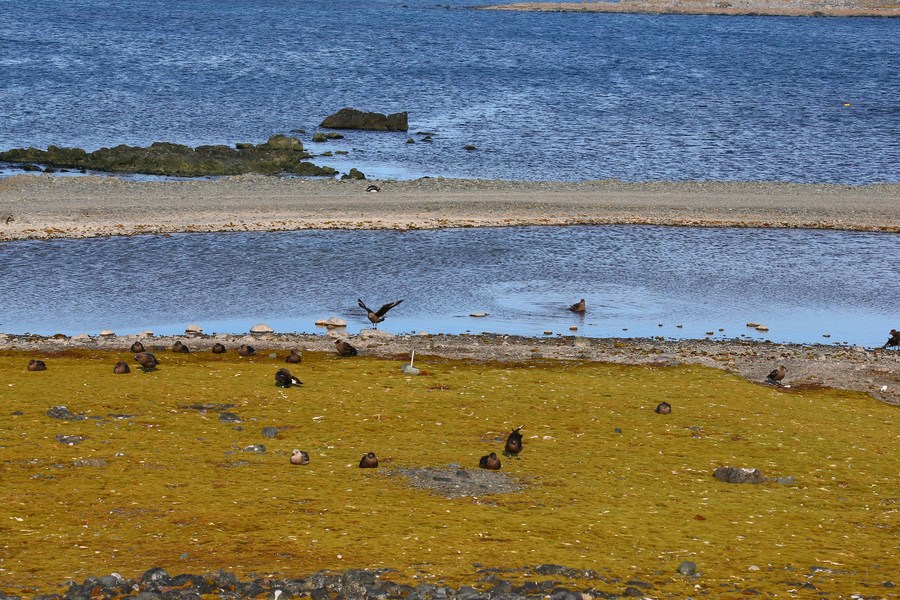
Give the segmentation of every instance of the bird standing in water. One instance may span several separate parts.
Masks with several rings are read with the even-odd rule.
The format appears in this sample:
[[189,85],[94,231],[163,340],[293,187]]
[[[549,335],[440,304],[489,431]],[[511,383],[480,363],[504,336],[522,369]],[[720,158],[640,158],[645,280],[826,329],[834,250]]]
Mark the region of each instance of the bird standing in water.
[[508,457],[513,457],[517,458],[523,447],[522,436],[520,432],[524,425],[513,430],[509,435],[506,441],[504,452],[503,454]]
[[403,299],[393,302],[384,305],[376,311],[374,311],[366,306],[361,299],[358,299],[358,305],[367,312],[367,317],[375,329],[377,329],[377,323],[384,321],[384,315],[392,308],[403,302]]
[[585,313],[586,309],[585,299],[581,299],[578,303],[572,305],[567,309],[576,313]]

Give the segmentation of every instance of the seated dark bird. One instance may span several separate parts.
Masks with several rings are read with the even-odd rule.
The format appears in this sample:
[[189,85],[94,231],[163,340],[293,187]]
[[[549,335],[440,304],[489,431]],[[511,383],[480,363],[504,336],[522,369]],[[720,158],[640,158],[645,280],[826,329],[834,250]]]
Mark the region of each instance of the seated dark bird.
[[891,329],[890,336],[886,342],[883,347],[885,349],[889,347],[900,347],[900,331],[894,330],[896,329]]
[[292,349],[290,353],[285,360],[286,363],[298,364],[302,362],[302,355],[296,349]]
[[122,361],[118,361],[114,366],[113,373],[118,374],[123,374],[130,373],[130,368],[126,362]]
[[392,308],[403,302],[403,299],[393,302],[384,305],[376,311],[374,311],[366,306],[361,299],[358,299],[358,305],[367,312],[367,318],[373,325],[373,327],[377,329],[377,324],[385,320],[384,315]]
[[174,343],[172,347],[172,351],[176,353],[189,353],[190,351],[187,345],[179,340]]
[[213,353],[218,354],[222,354],[226,352],[226,347],[221,343],[217,343],[213,345],[212,349],[211,349]]
[[155,355],[149,352],[143,352],[135,354],[134,359],[141,366],[144,371],[150,371],[156,368],[159,364]]
[[366,188],[366,192],[375,193],[382,191],[380,190],[382,189],[378,186],[374,184],[370,185]]
[[671,414],[671,405],[667,402],[661,402],[656,406],[655,412],[659,414]]
[[302,385],[302,382],[296,377],[292,375],[291,371],[285,368],[280,368],[275,375],[275,381],[277,386],[287,388],[291,387],[293,385]]
[[369,452],[363,456],[359,464],[359,468],[377,468],[379,463],[377,458],[374,452]]
[[340,356],[345,357],[350,357],[358,355],[357,349],[348,342],[338,339],[335,343],[337,352]]
[[145,348],[143,344],[139,341],[136,341],[131,345],[130,350],[133,353],[145,352]]
[[783,365],[777,368],[772,370],[767,377],[767,381],[774,384],[781,385],[781,381],[785,378],[786,370]]
[[499,470],[501,467],[501,463],[499,459],[496,454],[492,452],[488,455],[481,457],[479,463],[479,467],[484,469],[495,470]]
[[298,449],[294,449],[290,458],[290,463],[297,465],[304,465],[309,464],[310,460],[307,453]]
[[506,441],[504,452],[504,456],[518,458],[518,454],[522,451],[523,446],[522,437],[520,430],[525,426],[523,425],[513,430],[509,435]]
[[252,356],[256,354],[256,351],[254,347],[249,345],[243,344],[238,350],[239,356]]
[[586,309],[585,299],[581,299],[578,303],[572,305],[567,309],[576,313],[585,313]]
[[27,371],[43,371],[47,369],[45,362],[41,360],[31,359],[27,366]]

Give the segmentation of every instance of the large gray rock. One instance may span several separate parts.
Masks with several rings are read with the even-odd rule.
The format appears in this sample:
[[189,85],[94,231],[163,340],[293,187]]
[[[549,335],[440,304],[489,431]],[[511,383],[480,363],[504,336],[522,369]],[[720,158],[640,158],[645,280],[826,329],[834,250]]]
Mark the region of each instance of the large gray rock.
[[365,112],[351,108],[343,108],[336,113],[328,116],[319,126],[335,129],[347,129],[389,131],[408,131],[408,113],[404,112],[387,115],[375,112]]
[[765,481],[758,469],[743,468],[735,467],[720,467],[714,470],[714,477],[719,480],[728,483],[750,483],[757,484]]

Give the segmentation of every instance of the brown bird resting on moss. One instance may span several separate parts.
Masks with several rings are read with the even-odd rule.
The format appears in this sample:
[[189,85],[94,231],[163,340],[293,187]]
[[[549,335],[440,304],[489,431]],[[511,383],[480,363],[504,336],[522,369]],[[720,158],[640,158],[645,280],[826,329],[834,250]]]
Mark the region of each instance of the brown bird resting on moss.
[[280,368],[275,375],[275,381],[277,386],[287,388],[291,387],[293,385],[302,385],[301,381],[291,373],[291,371],[285,368]]
[[125,374],[130,373],[130,368],[125,361],[119,361],[115,363],[113,371],[114,374]]
[[298,449],[294,449],[290,458],[290,463],[297,465],[304,465],[309,464],[310,460],[307,453]]
[[27,366],[27,371],[43,371],[47,369],[45,362],[41,360],[31,359]]
[[367,317],[375,329],[377,329],[377,323],[384,321],[384,315],[392,308],[403,302],[403,299],[383,305],[378,311],[374,311],[366,306],[361,299],[358,299],[358,305],[367,312]]
[[134,359],[142,368],[145,372],[153,370],[159,365],[158,361],[154,354],[147,352],[142,352],[135,354]]
[[377,458],[374,452],[369,452],[363,456],[359,464],[359,468],[377,468],[379,463]]
[[496,454],[492,452],[488,455],[482,456],[479,462],[479,467],[484,469],[493,470],[499,470],[501,467],[501,463],[499,459]]
[[584,313],[586,310],[585,299],[581,299],[578,303],[571,305],[568,310],[577,313]]
[[286,363],[298,364],[302,362],[302,354],[295,349],[292,349],[290,353],[285,360]]
[[254,347],[249,345],[243,344],[245,345],[241,345],[238,351],[239,356],[252,356],[256,354],[256,351]]
[[356,356],[358,353],[357,349],[348,342],[338,339],[335,343],[337,352],[340,356],[345,357],[349,357]]
[[900,347],[900,331],[894,330],[896,329],[891,329],[889,338],[885,344],[884,343],[883,349],[890,347]]
[[786,373],[786,368],[782,365],[775,369],[770,372],[767,378],[768,382],[778,385],[782,385],[781,382],[784,378]]
[[513,430],[509,435],[506,441],[505,448],[503,454],[508,457],[512,457],[519,458],[519,454],[522,450],[523,447],[522,436],[520,432],[524,425]]
[[190,353],[188,346],[178,339],[173,345],[172,351],[176,353]]

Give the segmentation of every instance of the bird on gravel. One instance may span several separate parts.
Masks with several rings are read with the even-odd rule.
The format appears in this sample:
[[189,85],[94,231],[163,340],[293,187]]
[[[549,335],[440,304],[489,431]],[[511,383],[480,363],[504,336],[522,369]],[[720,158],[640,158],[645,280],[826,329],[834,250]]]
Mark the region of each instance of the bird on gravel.
[[125,361],[119,361],[115,363],[113,371],[114,374],[125,374],[130,373],[130,368]]
[[479,467],[484,469],[493,470],[499,470],[501,467],[501,463],[499,459],[496,454],[492,452],[488,455],[482,456],[479,462]]
[[309,464],[310,460],[307,453],[298,449],[294,449],[290,458],[290,463],[297,465],[304,465]]
[[522,436],[520,432],[524,425],[513,430],[509,435],[506,441],[505,448],[503,454],[508,457],[513,457],[517,458],[523,447]]
[[363,456],[359,464],[359,468],[377,468],[379,463],[377,458],[374,452],[369,452]]
[[141,367],[146,372],[156,369],[159,363],[155,355],[149,352],[142,352],[135,354],[134,359]]
[[339,339],[335,341],[336,350],[339,355],[343,357],[349,357],[356,356],[358,353],[357,349],[348,342]]
[[572,305],[567,309],[571,311],[577,313],[585,313],[586,309],[585,299],[582,298],[579,302]]
[[782,385],[781,382],[784,378],[786,373],[786,368],[782,365],[777,368],[772,370],[767,377],[767,382],[778,385]]
[[891,329],[890,336],[885,344],[884,343],[883,349],[890,347],[900,347],[900,331],[894,330],[896,329]]
[[296,377],[292,375],[291,371],[286,368],[280,368],[275,375],[275,381],[277,386],[285,388],[289,388],[293,385],[302,385],[302,382]]
[[367,312],[367,317],[375,329],[377,329],[377,323],[384,321],[384,315],[392,308],[403,302],[403,299],[383,305],[380,309],[374,311],[366,306],[361,299],[358,299],[358,305]]
[[29,371],[43,371],[47,369],[45,362],[41,360],[31,359],[28,364],[27,369]]

